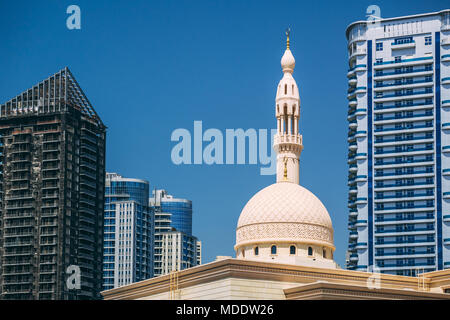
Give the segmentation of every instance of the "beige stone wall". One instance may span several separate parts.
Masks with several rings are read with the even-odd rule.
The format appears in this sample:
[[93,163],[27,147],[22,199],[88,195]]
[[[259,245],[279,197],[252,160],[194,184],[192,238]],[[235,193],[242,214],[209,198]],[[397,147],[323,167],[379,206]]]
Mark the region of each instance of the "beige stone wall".
[[[296,283],[245,279],[235,278],[228,278],[224,279],[180,289],[176,295],[177,299],[188,300],[235,300],[240,299],[244,300],[248,299],[269,300],[284,300],[285,298],[284,289],[291,288],[299,285]],[[143,297],[138,300],[154,300],[169,299],[169,293],[167,292],[149,296]]]

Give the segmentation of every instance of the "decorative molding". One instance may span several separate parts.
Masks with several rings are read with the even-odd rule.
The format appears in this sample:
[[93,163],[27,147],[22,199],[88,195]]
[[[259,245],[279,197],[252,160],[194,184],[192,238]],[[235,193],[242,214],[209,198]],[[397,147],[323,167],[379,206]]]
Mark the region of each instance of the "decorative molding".
[[306,242],[310,241],[317,242],[324,242],[333,247],[333,234],[331,230],[323,226],[303,223],[276,223],[273,222],[269,223],[265,223],[245,225],[237,229],[236,234],[236,247],[244,243],[253,242],[262,242],[274,239],[288,239],[292,242]]

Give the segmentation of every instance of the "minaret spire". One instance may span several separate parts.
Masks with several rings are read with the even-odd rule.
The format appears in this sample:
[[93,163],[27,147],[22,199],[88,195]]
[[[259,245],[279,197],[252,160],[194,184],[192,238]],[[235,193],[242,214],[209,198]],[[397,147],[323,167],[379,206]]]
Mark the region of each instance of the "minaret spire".
[[290,50],[290,38],[289,40],[290,33],[290,29],[289,26],[286,30],[286,35],[287,39],[286,44],[286,50]]
[[295,60],[290,49],[290,27],[286,31],[287,42],[286,40],[286,49],[281,60],[281,64],[284,75],[280,81],[278,86],[276,98],[276,107],[277,133],[274,138],[274,149],[277,153],[277,182],[288,182],[299,183],[299,158],[303,148],[302,141],[302,137],[299,133],[300,103],[299,91],[295,80],[292,75],[295,67]]

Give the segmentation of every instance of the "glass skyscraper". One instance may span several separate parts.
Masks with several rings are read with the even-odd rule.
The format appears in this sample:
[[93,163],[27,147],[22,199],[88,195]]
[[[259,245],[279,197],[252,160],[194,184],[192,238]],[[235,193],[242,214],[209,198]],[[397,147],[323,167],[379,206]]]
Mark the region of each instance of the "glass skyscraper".
[[150,206],[154,212],[155,218],[155,240],[154,263],[154,272],[155,276],[163,275],[173,271],[180,270],[192,267],[201,263],[201,243],[196,237],[192,235],[192,201],[185,199],[175,198],[164,190],[155,190],[149,201]]
[[148,205],[149,191],[149,183],[145,180],[125,178],[115,173],[106,173],[104,225],[104,246],[103,269],[103,290],[114,288],[153,277],[153,252],[154,230],[154,216]]
[[439,12],[379,20],[374,23],[363,21],[352,23],[347,29],[349,59],[348,84],[348,112],[349,130],[348,134],[349,233],[347,269],[369,271],[375,268],[384,273],[408,275],[450,267],[450,9]]

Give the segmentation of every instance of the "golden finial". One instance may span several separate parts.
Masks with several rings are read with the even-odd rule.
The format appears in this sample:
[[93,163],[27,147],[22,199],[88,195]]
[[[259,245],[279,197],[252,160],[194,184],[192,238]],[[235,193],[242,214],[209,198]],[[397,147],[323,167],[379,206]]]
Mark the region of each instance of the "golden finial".
[[288,158],[284,157],[284,176],[283,181],[288,181],[287,174],[287,159]]
[[290,38],[289,40],[290,33],[290,29],[289,26],[286,30],[287,44],[287,50],[290,50]]

